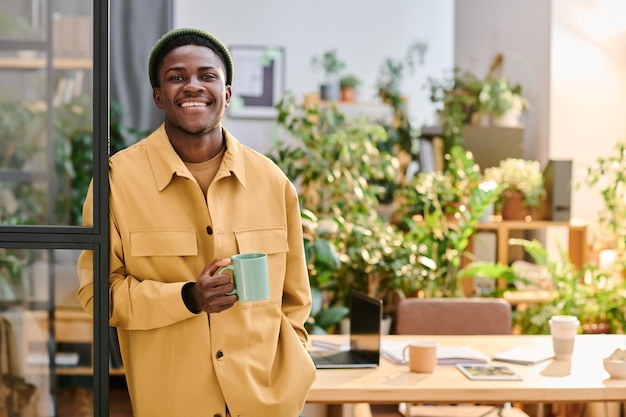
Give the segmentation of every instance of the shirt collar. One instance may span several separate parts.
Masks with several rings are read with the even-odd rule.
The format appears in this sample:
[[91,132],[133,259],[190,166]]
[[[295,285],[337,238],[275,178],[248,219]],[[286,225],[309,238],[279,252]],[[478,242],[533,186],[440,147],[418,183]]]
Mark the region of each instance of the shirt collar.
[[[192,178],[191,174],[172,146],[166,133],[164,123],[159,128],[152,133],[147,139],[147,153],[152,169],[158,190],[161,191],[169,185],[175,175],[187,178]],[[214,180],[227,176],[234,175],[244,188],[246,187],[245,167],[243,151],[241,143],[224,128],[223,129],[224,136],[226,143],[226,150],[221,165]]]

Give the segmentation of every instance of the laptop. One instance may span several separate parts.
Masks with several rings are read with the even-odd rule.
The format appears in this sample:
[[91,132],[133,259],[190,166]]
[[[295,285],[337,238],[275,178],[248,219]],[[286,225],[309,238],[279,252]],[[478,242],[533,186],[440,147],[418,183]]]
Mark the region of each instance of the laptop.
[[380,359],[381,324],[383,304],[381,300],[370,297],[360,292],[352,291],[350,298],[350,343],[349,350],[317,350],[309,352],[317,369],[365,368],[378,367]]

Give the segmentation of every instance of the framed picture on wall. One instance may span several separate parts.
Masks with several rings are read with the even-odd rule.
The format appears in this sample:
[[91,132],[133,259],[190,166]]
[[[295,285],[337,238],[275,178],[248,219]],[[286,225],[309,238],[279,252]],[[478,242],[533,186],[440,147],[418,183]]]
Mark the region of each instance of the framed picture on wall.
[[269,46],[253,46],[233,45],[229,47],[234,65],[234,73],[232,90],[233,94],[229,108],[228,115],[234,118],[274,119],[277,115],[275,106],[279,101],[284,89],[285,67],[284,48]]

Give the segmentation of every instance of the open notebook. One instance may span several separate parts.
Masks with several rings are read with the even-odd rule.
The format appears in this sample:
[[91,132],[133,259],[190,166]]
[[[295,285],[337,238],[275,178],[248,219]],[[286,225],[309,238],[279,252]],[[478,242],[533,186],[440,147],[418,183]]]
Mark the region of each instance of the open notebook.
[[[438,365],[454,365],[458,363],[489,363],[489,357],[482,353],[473,349],[468,346],[437,346],[437,359]],[[397,364],[407,364],[402,355],[404,347],[411,342],[403,341],[383,341],[381,345],[381,355],[388,360]]]

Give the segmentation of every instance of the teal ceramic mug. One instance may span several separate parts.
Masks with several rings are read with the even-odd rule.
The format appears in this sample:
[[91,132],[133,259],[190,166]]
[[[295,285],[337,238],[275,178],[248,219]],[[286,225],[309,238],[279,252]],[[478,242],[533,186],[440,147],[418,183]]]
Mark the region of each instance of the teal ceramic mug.
[[231,257],[231,265],[223,267],[218,270],[218,274],[222,274],[226,271],[230,270],[232,274],[235,289],[227,295],[236,294],[239,301],[247,302],[268,300],[270,296],[269,273],[267,255],[262,253],[244,253],[235,255]]

